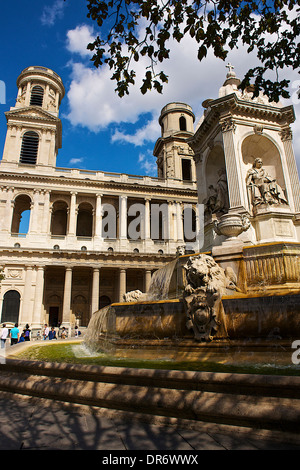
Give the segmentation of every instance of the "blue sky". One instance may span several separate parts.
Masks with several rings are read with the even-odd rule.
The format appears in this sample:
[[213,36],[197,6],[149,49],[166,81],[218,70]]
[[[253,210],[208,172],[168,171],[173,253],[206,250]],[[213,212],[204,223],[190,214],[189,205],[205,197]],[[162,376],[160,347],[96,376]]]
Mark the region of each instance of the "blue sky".
[[[182,101],[191,105],[196,116],[196,123],[202,114],[202,102],[208,98],[217,98],[219,89],[224,81],[227,71],[225,63],[214,58],[210,53],[202,64],[197,61],[197,47],[189,37],[179,44],[174,44],[169,61],[163,66],[170,79],[161,96],[156,92],[147,93],[144,97],[139,90],[140,82],[126,98],[120,99],[114,91],[115,85],[110,79],[111,72],[105,68],[96,70],[90,60],[91,53],[86,50],[86,45],[96,34],[96,25],[87,18],[86,2],[82,0],[29,0],[31,1],[17,0],[13,2],[1,1],[0,35],[1,39],[0,62],[0,80],[6,84],[6,104],[0,104],[0,148],[2,153],[6,132],[6,120],[4,114],[15,102],[17,93],[16,80],[22,70],[31,65],[39,65],[51,68],[62,77],[66,91],[60,110],[63,127],[63,142],[58,155],[57,166],[156,176],[155,158],[152,153],[156,139],[160,136],[158,118],[162,107],[172,101]],[[248,68],[257,64],[256,54],[246,54],[242,47],[230,54],[228,59],[235,67],[236,74],[241,78]],[[295,94],[296,87],[300,85],[299,75],[294,71],[286,71],[283,75],[291,80],[291,95]],[[296,159],[300,161],[300,136],[295,135],[296,125],[293,125]],[[145,65],[141,59],[137,65],[137,81],[141,80]],[[300,113],[300,104],[294,100],[296,115]]]

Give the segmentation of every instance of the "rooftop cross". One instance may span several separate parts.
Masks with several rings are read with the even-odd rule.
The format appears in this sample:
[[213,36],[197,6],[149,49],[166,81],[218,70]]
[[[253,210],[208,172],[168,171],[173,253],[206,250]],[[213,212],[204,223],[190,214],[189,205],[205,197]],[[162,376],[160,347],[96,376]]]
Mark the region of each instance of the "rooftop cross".
[[226,68],[230,69],[229,70],[229,74],[231,74],[233,72],[234,66],[230,63],[229,62],[226,66]]

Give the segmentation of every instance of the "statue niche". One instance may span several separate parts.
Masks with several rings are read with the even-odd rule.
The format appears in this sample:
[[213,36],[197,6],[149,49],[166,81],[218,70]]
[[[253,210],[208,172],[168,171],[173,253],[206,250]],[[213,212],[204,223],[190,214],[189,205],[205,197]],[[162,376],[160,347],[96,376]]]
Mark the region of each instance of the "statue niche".
[[207,198],[204,199],[202,203],[205,205],[205,215],[208,216],[212,214],[217,214],[221,215],[227,213],[229,208],[229,204],[228,189],[226,172],[225,168],[220,168],[217,173],[218,175],[218,179],[215,185],[209,185]]
[[250,170],[248,170],[246,178],[246,183],[248,194],[250,204],[254,207],[263,204],[281,204],[288,205],[288,202],[286,198],[283,190],[277,182],[276,179],[269,175],[263,167],[263,162],[261,158],[256,158]]

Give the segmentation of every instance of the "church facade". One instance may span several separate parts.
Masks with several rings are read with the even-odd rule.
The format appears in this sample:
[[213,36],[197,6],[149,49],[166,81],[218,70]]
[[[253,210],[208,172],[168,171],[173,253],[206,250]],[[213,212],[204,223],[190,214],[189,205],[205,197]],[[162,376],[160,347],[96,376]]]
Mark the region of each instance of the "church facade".
[[[1,190],[0,201],[0,262],[5,276],[0,285],[0,321],[31,325],[31,330],[39,330],[44,324],[65,326],[70,329],[76,325],[87,326],[92,314],[107,304],[123,301],[125,293],[136,290],[147,292],[153,272],[169,263],[184,248],[187,253],[203,251],[211,254],[220,265],[231,268],[243,292],[250,292],[252,288],[291,290],[299,287],[300,259],[300,184],[292,142],[291,124],[296,120],[293,107],[270,102],[264,95],[253,98],[250,88],[243,93],[237,88],[240,82],[229,63],[229,71],[217,97],[203,102],[204,114],[194,128],[195,117],[189,105],[176,102],[167,104],[162,110],[159,120],[161,131],[153,150],[157,165],[157,177],[110,173],[57,167],[57,154],[62,145],[62,130],[59,108],[65,92],[61,78],[53,71],[44,67],[28,67],[18,76],[16,105],[6,112],[7,135],[0,167]],[[26,232],[21,222],[25,215],[30,215]]]
[[[7,134],[0,169],[1,188],[0,207],[0,264],[3,268],[4,279],[1,283],[0,308],[2,322],[16,322],[20,325],[29,324],[34,331],[46,324],[71,328],[76,324],[86,327],[93,312],[110,303],[122,301],[126,292],[138,289],[144,292],[148,289],[152,273],[174,258],[178,246],[185,244],[183,209],[191,206],[194,228],[198,222],[194,208],[197,203],[197,194],[193,153],[186,140],[193,135],[194,116],[190,106],[174,102],[163,109],[161,117],[162,134],[155,147],[159,177],[139,176],[56,167],[57,153],[62,145],[62,125],[59,116],[59,108],[65,92],[61,78],[49,68],[32,66],[23,70],[17,80],[18,91],[15,106],[6,112]],[[26,216],[29,221],[26,231],[21,221]],[[157,224],[151,224],[155,213]]]

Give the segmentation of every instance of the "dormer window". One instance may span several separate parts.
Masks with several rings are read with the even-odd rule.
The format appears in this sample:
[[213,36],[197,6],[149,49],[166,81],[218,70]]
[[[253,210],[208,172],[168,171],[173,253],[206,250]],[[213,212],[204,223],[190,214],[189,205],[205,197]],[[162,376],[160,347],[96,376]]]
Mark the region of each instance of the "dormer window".
[[22,142],[20,157],[20,163],[27,164],[36,164],[37,158],[39,141],[39,137],[37,133],[33,131],[29,131],[24,134]]
[[31,96],[30,105],[39,106],[41,107],[43,104],[44,89],[41,86],[37,85],[32,88]]

